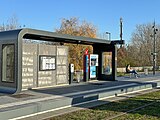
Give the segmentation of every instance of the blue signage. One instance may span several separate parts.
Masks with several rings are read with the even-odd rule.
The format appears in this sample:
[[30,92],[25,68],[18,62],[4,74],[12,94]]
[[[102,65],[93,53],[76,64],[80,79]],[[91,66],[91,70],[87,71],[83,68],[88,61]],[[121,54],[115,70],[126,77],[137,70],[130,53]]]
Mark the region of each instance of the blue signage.
[[85,58],[86,60],[86,64],[85,62],[86,66],[86,72],[88,72],[89,68],[89,58],[87,54]]
[[90,66],[90,78],[96,78],[96,66]]

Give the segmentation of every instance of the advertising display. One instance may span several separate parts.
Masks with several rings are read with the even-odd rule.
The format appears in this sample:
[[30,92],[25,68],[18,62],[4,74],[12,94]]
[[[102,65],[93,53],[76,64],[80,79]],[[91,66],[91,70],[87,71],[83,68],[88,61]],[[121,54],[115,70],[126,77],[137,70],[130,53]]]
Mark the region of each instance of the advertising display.
[[102,64],[103,62],[102,66],[103,64],[103,69],[102,73],[106,75],[111,75],[112,73],[112,52],[103,52],[102,57]]
[[3,63],[2,66],[2,81],[5,82],[14,82],[14,68],[15,60],[14,56],[15,58],[14,53],[15,50],[14,45],[3,45],[2,48],[3,48],[2,51],[2,58],[3,56],[2,63]]
[[96,78],[96,72],[97,74],[96,69],[96,68],[98,65],[98,55],[94,54],[90,54],[90,78]]

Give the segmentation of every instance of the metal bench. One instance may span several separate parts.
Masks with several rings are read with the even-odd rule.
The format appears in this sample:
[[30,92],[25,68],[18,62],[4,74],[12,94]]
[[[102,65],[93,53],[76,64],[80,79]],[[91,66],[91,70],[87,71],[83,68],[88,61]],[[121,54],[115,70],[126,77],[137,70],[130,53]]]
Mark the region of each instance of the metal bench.
[[127,75],[125,74],[129,74],[129,77],[132,78],[132,76],[135,76],[134,73],[125,72],[124,74]]

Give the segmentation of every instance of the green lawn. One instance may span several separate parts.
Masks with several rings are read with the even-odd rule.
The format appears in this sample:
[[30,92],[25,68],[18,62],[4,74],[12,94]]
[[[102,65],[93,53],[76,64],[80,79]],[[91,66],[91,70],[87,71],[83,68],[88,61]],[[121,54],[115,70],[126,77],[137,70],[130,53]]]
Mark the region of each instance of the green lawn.
[[[112,118],[113,120],[160,120],[160,89],[159,91],[150,93],[132,98],[127,99],[119,101],[112,102],[108,104],[107,104],[92,108],[81,110],[67,114],[51,118],[50,120],[104,120]],[[148,104],[152,104],[152,105],[144,107],[144,108],[136,110],[137,111],[130,111],[141,106],[147,105]],[[117,116],[118,117],[114,118],[113,117]],[[129,111],[131,112],[126,112]],[[125,113],[127,114],[124,114]],[[124,115],[121,115],[122,114]]]

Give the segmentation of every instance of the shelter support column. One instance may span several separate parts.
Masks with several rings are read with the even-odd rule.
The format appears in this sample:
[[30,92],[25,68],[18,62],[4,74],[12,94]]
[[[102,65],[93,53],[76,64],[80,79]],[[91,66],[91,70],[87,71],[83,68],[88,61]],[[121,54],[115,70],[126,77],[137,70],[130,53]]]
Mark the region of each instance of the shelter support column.
[[109,44],[103,45],[105,44],[101,45],[103,44],[95,44],[97,45],[93,45],[93,54],[98,54],[99,57],[98,62],[99,66],[98,67],[97,79],[100,80],[112,81],[116,80],[116,76],[117,60],[117,49],[115,45],[113,44],[111,44],[107,45]]

